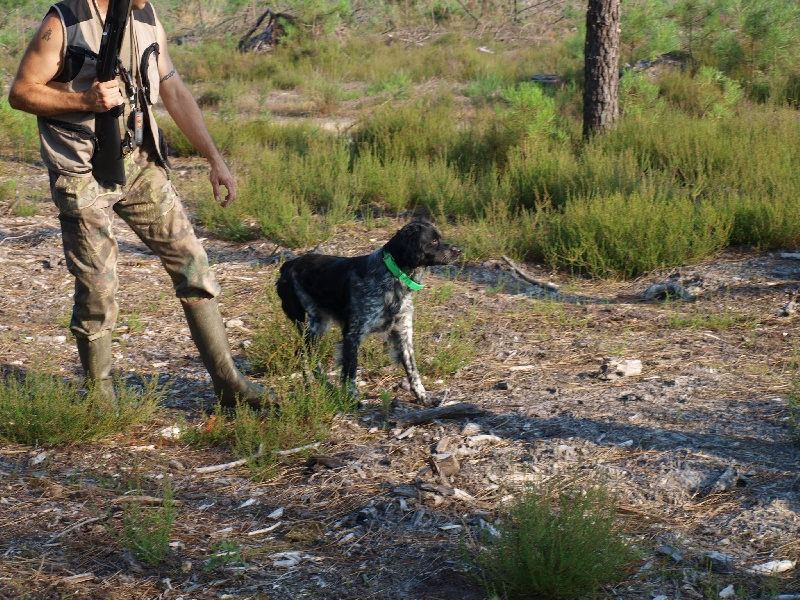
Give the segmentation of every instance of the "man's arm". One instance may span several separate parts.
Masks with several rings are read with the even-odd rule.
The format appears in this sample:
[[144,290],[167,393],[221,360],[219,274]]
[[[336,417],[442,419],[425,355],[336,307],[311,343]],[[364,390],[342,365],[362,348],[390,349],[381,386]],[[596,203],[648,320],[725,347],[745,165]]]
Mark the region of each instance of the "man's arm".
[[[160,96],[168,112],[187,139],[209,163],[210,169],[209,177],[215,198],[224,207],[229,206],[236,198],[235,182],[224,160],[216,147],[206,126],[202,112],[192,94],[175,69],[168,52],[166,35],[161,23],[157,21],[159,50],[160,49],[158,68],[161,79]],[[228,192],[225,200],[220,202],[220,186],[224,186]]]
[[101,83],[95,81],[89,89],[84,92],[69,92],[51,81],[62,68],[62,49],[64,42],[64,33],[60,19],[55,12],[51,12],[43,21],[30,43],[24,54],[9,93],[9,103],[12,108],[40,116],[48,117],[70,112],[104,112],[122,103],[123,99],[116,81]]

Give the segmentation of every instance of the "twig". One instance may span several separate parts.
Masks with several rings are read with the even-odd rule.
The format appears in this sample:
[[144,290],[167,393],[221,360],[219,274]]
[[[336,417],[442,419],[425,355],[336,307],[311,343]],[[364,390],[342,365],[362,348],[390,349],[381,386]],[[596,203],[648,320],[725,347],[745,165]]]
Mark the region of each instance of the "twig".
[[461,0],[457,0],[458,3],[468,16],[472,18],[476,23],[480,23],[480,20],[472,14],[469,10],[463,3]]
[[94,517],[83,520],[54,535],[49,539],[48,543],[50,543],[71,531],[93,522],[100,521],[106,517]]
[[[227,463],[203,467],[199,467],[195,468],[195,472],[200,473],[213,473],[244,465],[251,460],[264,455],[264,445],[262,442],[257,453],[249,457]],[[278,451],[273,451],[274,455],[285,456],[315,448],[319,446],[320,442],[290,449]]]
[[504,255],[503,258],[509,265],[514,272],[522,279],[527,282],[546,289],[553,292],[558,292],[558,287],[552,284],[538,281],[539,280],[534,279],[521,270],[511,259]]
[[284,456],[289,455],[300,452],[310,449],[314,449],[318,447],[321,442],[317,442],[303,446],[294,448],[280,451],[277,451],[276,454],[280,456]]
[[[111,504],[114,505],[124,503],[136,503],[150,505],[160,505],[164,503],[164,499],[152,496],[143,495],[139,496],[121,496],[112,500]],[[181,506],[184,501],[176,500],[170,500],[171,503],[176,506]]]
[[262,456],[264,452],[264,443],[260,444],[258,452],[250,457],[241,459],[227,463],[203,467],[199,467],[195,468],[195,472],[200,473],[213,473],[244,465],[249,461],[255,458]]

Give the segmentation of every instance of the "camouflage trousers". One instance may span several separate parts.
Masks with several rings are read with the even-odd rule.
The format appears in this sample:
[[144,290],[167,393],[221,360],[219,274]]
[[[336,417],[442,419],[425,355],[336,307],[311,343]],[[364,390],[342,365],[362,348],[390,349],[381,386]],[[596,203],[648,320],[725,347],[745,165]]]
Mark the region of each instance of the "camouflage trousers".
[[98,181],[90,176],[73,176],[50,173],[51,196],[58,209],[67,268],[75,278],[74,303],[70,328],[76,336],[93,340],[112,333],[118,314],[117,292],[119,286],[117,272],[118,244],[113,232],[114,213],[126,222],[147,247],[158,256],[170,277],[177,297],[187,303],[217,296],[221,290],[210,268],[206,253],[196,236],[190,221],[165,169],[147,158],[146,153],[137,150],[126,160],[127,182],[125,187]]

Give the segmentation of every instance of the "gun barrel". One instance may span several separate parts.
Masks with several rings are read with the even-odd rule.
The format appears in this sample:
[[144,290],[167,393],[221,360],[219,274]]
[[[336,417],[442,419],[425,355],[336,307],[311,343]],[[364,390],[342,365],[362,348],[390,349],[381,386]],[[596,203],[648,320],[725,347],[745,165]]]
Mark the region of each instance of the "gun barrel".
[[97,66],[97,78],[101,81],[109,81],[115,78],[117,63],[127,22],[131,12],[132,0],[110,0],[103,30]]
[[[95,178],[124,185],[126,180],[119,120],[122,114],[121,106],[102,113],[98,113],[95,118],[95,129],[98,145],[92,158],[92,170]],[[132,0],[110,0],[104,25],[97,64],[97,79],[102,82],[113,80],[117,74],[117,65],[127,22],[131,13]]]

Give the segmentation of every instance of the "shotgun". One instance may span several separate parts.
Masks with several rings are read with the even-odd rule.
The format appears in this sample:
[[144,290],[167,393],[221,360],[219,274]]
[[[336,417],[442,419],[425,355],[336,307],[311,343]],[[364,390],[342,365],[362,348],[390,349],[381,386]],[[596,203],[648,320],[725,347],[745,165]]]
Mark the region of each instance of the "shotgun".
[[[96,179],[112,182],[121,185],[127,183],[123,158],[123,140],[120,132],[119,121],[124,105],[120,105],[102,113],[97,113],[95,120],[95,134],[97,138],[97,147],[92,158],[92,172]],[[101,83],[116,78],[120,51],[127,22],[131,12],[132,0],[110,0],[104,26],[97,63],[97,78]]]

